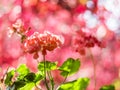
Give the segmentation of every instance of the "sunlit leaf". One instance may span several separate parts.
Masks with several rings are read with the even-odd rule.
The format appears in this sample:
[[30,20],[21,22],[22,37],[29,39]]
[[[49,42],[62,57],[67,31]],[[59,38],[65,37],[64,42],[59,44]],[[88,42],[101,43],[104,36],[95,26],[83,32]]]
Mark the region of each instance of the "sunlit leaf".
[[23,87],[18,90],[32,90],[32,89],[35,85],[32,81],[31,83],[28,83]]
[[16,70],[19,74],[24,74],[25,75],[29,73],[29,68],[24,64],[20,65]]
[[59,70],[62,71],[61,74],[63,76],[71,75],[75,73],[79,70],[80,64],[80,60],[79,59],[75,60],[73,58],[69,58],[62,64],[63,65],[59,67]]
[[15,73],[15,70],[12,70],[8,72],[6,77],[5,82],[6,85],[9,85],[13,82],[11,80]]
[[115,89],[114,85],[106,85],[102,87],[101,86],[100,90],[115,90]]
[[[54,70],[58,67],[57,66],[55,62],[46,61],[46,69],[47,71]],[[38,66],[38,68],[40,71],[44,71],[44,62],[40,62]]]
[[28,67],[24,64],[20,65],[16,70],[17,71],[19,75],[18,79],[22,79],[30,72]]
[[35,79],[34,82],[37,82],[44,78],[44,74],[41,74],[43,73],[39,71],[39,73],[38,71],[35,75]]
[[87,87],[89,83],[89,79],[87,78],[78,78],[80,79],[76,80],[62,84],[57,90],[86,90]]

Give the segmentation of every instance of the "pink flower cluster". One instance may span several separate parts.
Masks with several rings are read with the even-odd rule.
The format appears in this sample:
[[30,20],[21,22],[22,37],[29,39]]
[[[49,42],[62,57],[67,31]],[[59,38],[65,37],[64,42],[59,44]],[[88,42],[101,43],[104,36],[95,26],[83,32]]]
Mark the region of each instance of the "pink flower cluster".
[[11,35],[15,32],[19,34],[25,33],[26,32],[26,28],[25,30],[23,22],[19,19],[13,24],[12,23],[12,27],[7,28],[9,29],[9,32]]
[[101,48],[105,47],[105,46],[102,41],[99,41],[96,37],[86,33],[80,30],[80,31],[77,32],[77,35],[74,40],[74,43],[73,43],[75,47],[77,52],[78,52],[82,55],[86,54],[85,53],[85,48],[90,48],[95,46],[96,45]]
[[23,43],[23,48],[25,52],[30,53],[34,53],[34,58],[38,58],[39,57],[38,52],[41,51],[43,55],[46,55],[47,51],[52,51],[56,48],[61,46],[63,43],[63,39],[62,41],[61,37],[58,36],[51,33],[47,31],[46,31],[42,34],[41,34],[37,32],[36,32],[32,35],[26,39],[25,40]]

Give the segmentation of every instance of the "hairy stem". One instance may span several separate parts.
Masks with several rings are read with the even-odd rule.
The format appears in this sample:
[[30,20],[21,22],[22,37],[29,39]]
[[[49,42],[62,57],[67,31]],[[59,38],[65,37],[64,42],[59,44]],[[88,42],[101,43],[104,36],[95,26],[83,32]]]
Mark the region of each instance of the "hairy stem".
[[48,84],[47,85],[46,73],[46,64],[45,55],[43,55],[44,65],[44,71],[45,79],[45,83],[47,90],[50,90]]
[[97,85],[96,76],[96,65],[93,54],[92,53],[90,49],[90,55],[92,62],[93,66],[93,70],[94,80],[94,90],[96,90],[96,83]]
[[54,90],[54,81],[50,71],[46,73],[48,73],[48,76],[50,80],[51,86],[51,90]]
[[3,83],[6,75],[7,75],[9,68],[10,67],[8,67],[5,73],[2,78],[2,83]]
[[66,75],[62,83],[62,84],[65,83],[66,79],[67,79],[68,75]]
[[35,82],[35,86],[38,90],[42,90],[40,87],[39,88]]

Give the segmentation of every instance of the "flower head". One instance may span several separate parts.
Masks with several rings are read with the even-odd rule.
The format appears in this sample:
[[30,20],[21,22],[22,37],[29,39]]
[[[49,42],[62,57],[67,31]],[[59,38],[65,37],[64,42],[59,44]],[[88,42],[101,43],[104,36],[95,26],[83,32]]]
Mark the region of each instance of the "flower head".
[[30,27],[27,29],[26,30],[24,24],[21,19],[18,19],[14,24],[13,23],[11,27],[8,27],[9,33],[8,34],[10,37],[15,33],[19,34],[21,37],[21,42],[25,41],[24,40],[27,36],[26,37],[27,32],[31,29]]
[[47,51],[52,51],[56,48],[60,47],[63,43],[63,39],[62,41],[61,37],[58,36],[51,33],[47,31],[46,31],[42,34],[41,34],[37,32],[36,32],[25,40],[23,44],[24,51],[30,53],[35,53],[33,54],[37,56],[39,51],[41,51],[43,55],[46,55]]
[[23,20],[18,19],[13,25],[12,23],[12,27],[8,27],[9,31],[10,29],[11,34],[15,32],[19,34],[25,33],[26,31],[24,27],[24,25],[22,21]]
[[59,47],[63,44],[63,40],[58,36],[51,33],[47,31],[45,31],[44,34],[40,34],[39,37],[40,44],[41,46],[41,50],[43,51],[47,51],[45,50],[51,51],[58,47]]
[[73,42],[74,47],[75,47],[77,52],[78,52],[82,55],[86,54],[85,53],[85,48],[91,48],[95,46],[95,45],[101,48],[105,47],[102,41],[99,41],[96,37],[86,33],[82,31],[78,31],[76,36]]
[[34,53],[34,52],[38,52],[40,48],[38,36],[39,34],[40,33],[36,32],[35,33],[26,39],[23,43],[23,47],[25,52]]

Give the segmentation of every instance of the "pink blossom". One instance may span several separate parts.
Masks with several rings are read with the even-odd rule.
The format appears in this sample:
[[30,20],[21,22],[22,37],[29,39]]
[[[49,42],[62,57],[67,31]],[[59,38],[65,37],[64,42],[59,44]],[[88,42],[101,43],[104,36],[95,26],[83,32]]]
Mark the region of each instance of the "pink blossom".
[[25,40],[23,44],[23,48],[25,52],[32,53],[34,53],[34,57],[37,58],[38,58],[38,52],[41,51],[43,55],[46,55],[46,51],[52,51],[56,48],[60,47],[63,43],[63,41],[60,37],[49,32],[46,31],[42,34],[41,34],[37,32],[36,32]]
[[12,27],[8,27],[9,32],[10,36],[14,33],[16,32],[17,33],[21,35],[23,35],[29,30],[25,29],[24,24],[21,19],[18,19],[13,25],[12,23]]
[[103,42],[99,41],[96,37],[84,32],[80,30],[76,32],[78,33],[77,34],[75,38],[74,39],[73,44],[76,49],[76,51],[80,53],[82,55],[86,54],[85,53],[85,48],[91,48],[95,46],[96,45],[101,48],[105,47],[104,46]]

